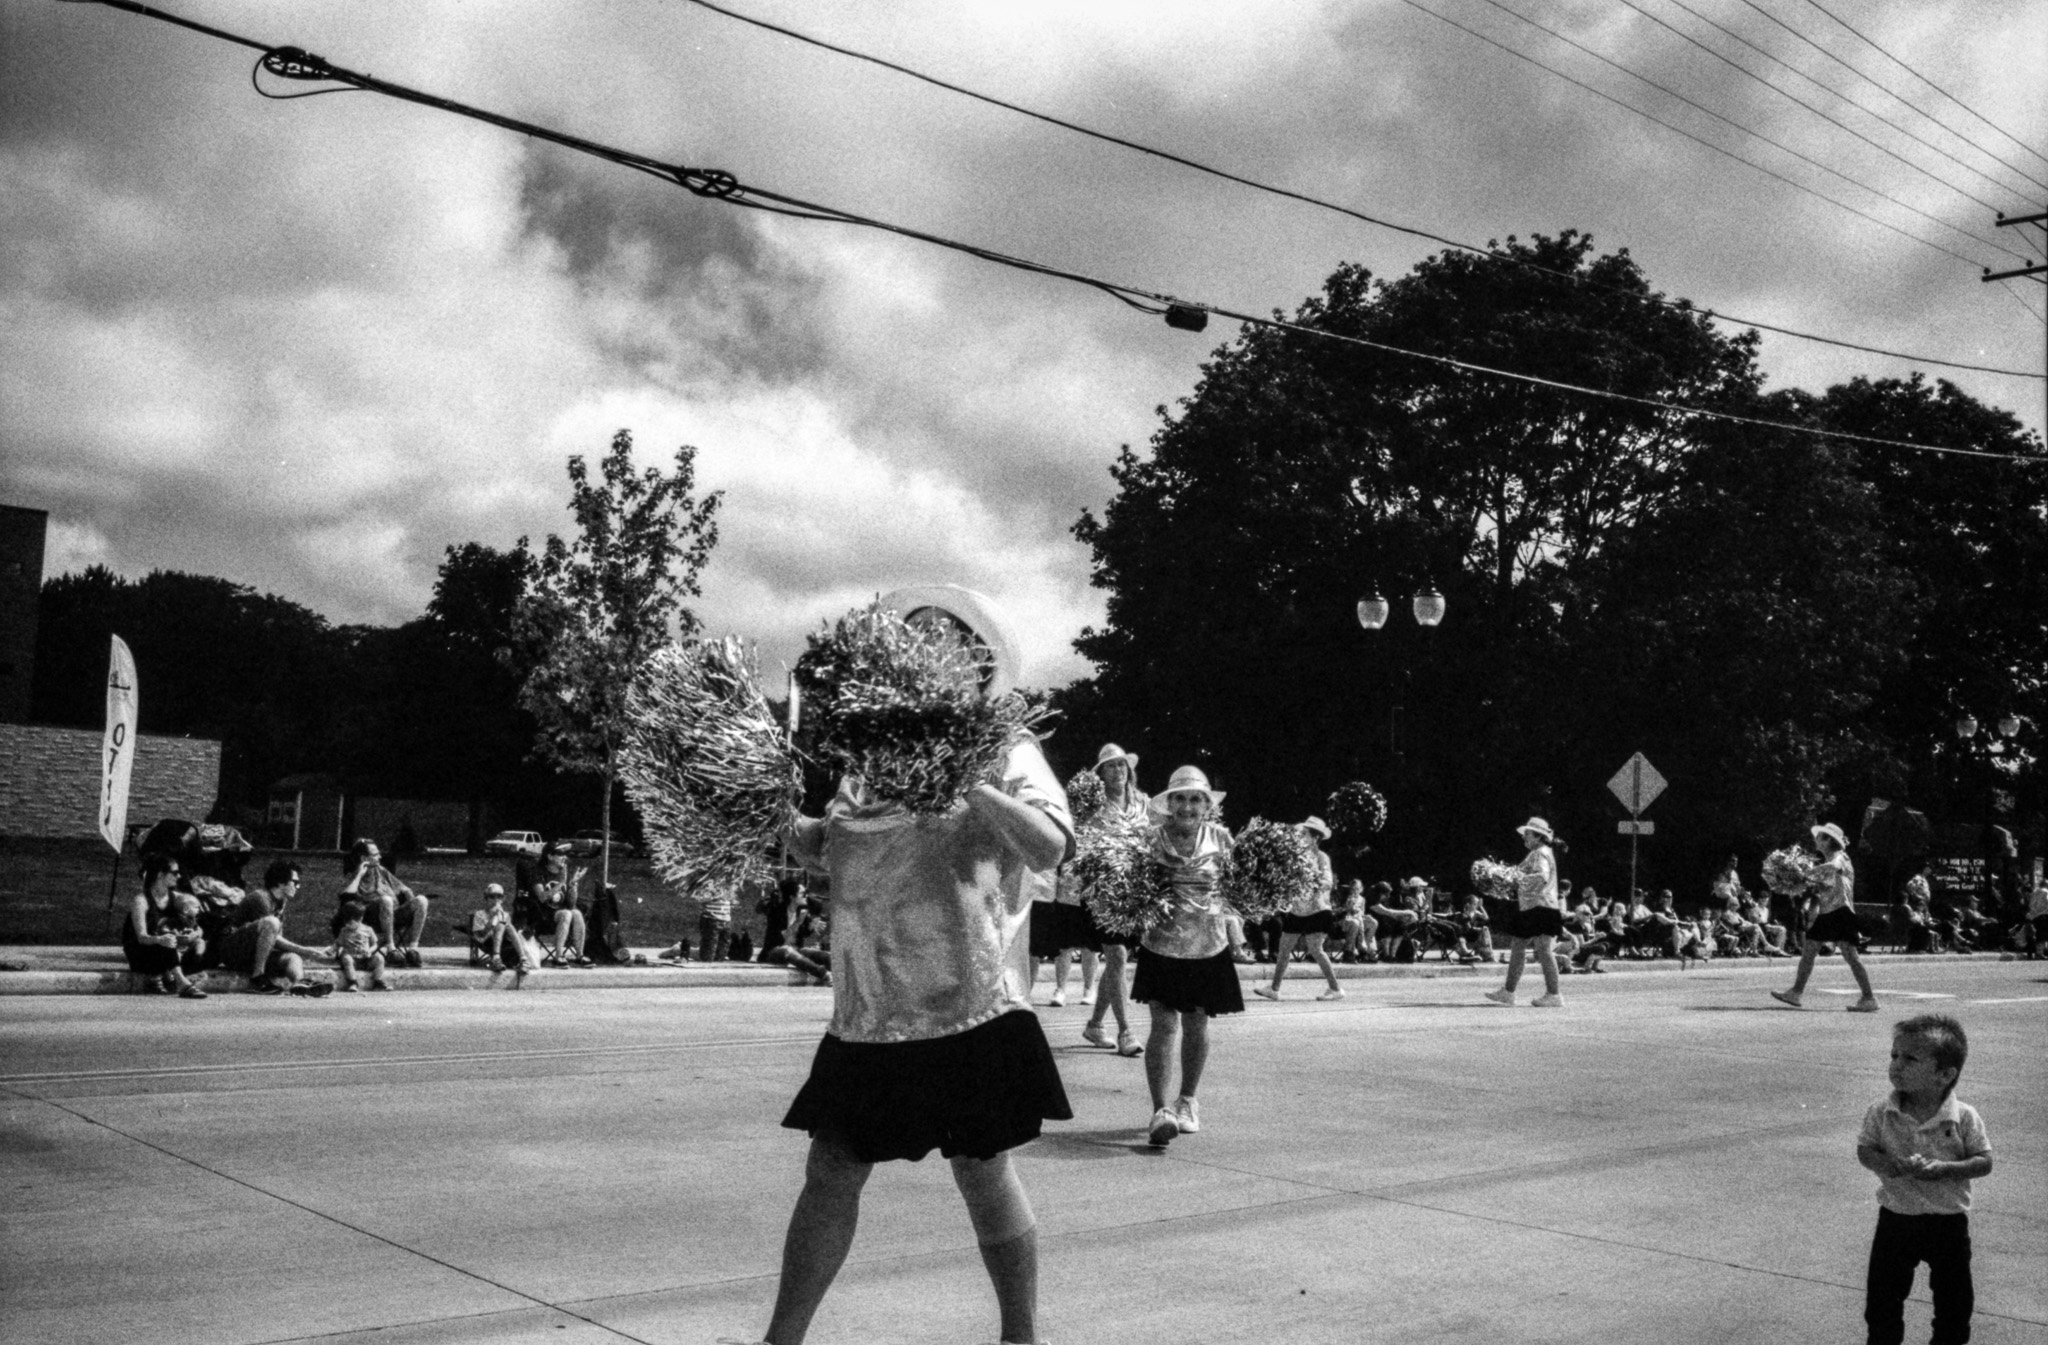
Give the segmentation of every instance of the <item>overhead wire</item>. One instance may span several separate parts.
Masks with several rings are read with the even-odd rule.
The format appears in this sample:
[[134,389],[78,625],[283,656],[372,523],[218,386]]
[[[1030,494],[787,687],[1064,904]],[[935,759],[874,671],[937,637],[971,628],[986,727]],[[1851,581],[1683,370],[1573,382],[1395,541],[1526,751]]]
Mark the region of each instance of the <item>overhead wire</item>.
[[1244,324],[1289,331],[1486,376],[1657,410],[1668,415],[1697,417],[1873,446],[1966,457],[2041,463],[2043,456],[1888,438],[1665,401],[1560,381],[1302,324],[1177,297],[1059,267],[745,184],[729,171],[678,165],[431,94],[334,64],[317,55],[289,45],[270,46],[176,16],[132,0],[90,0],[96,3],[173,23],[259,51],[258,68],[284,80],[336,82],[471,119],[568,148],[679,185],[699,196],[734,205],[871,228],[1032,273],[1086,285],[1149,313],[1193,309]]
[[[1170,151],[1107,132],[949,81],[895,61],[853,48],[707,0],[685,0],[699,8],[834,54],[879,67],[929,85],[1100,142],[1127,149],[1259,192],[1294,201],[1449,248],[1527,266],[1537,265],[1510,255],[1359,210],[1354,207],[1254,179]],[[1678,310],[1702,313],[1712,319],[1792,338],[1912,362],[2013,377],[2040,378],[2040,374],[1898,351],[1795,329],[1663,297],[1619,289],[1582,276],[1573,278],[1574,283]],[[1977,262],[1866,214],[1866,219],[1942,251],[1976,268]],[[1679,134],[1777,178],[1774,172],[1660,121]],[[1812,192],[1804,185],[1778,177],[1799,190]],[[1833,198],[1816,192],[1822,199],[1841,206]]]
[[[1684,0],[1664,1],[1761,56],[1765,60],[1881,122],[1893,130],[2000,190],[2023,196],[2023,191],[1959,158],[1955,154],[1895,121],[1881,111],[1865,104],[1786,61],[1765,47],[1694,8]],[[1973,141],[1957,136],[1969,147],[1996,161],[1996,156]],[[2027,181],[2048,190],[2048,184],[2041,184],[2022,170],[2005,165]],[[1897,95],[1884,91],[1898,102]],[[1775,22],[1775,17],[1759,9]]]
[[[1512,8],[1502,0],[1481,0],[1486,4],[1507,14],[1606,65],[1750,137],[1757,139],[1824,173],[1993,250],[2017,257],[2003,244],[1963,228],[1852,177],[1837,168],[1736,121],[1699,102]],[[1671,129],[1757,168],[1762,166],[1682,130],[1622,100],[1613,97],[1509,45],[1501,43],[1422,5],[1418,0],[1402,0],[1407,4],[1488,41],[1496,46]],[[1877,218],[1774,172],[1775,177],[1873,221]],[[1975,266],[1981,264],[1912,232],[1886,225],[1907,236]],[[1635,9],[1629,0],[1620,2]]]
[[1767,78],[1673,25],[1666,20],[1644,8],[1634,0],[1618,0],[1623,6],[1655,23],[1696,48],[1807,111],[1927,178],[1989,210],[1998,211],[1999,206],[1925,168]]
[[2048,164],[2048,156],[2003,128],[1866,35],[1817,0],[1806,0],[1810,5],[1869,47],[1998,133],[2036,158]]
[[[2032,185],[2048,191],[2048,184],[2033,176],[2026,170],[2011,162],[1914,102],[1853,64],[1806,33],[1754,0],[1737,0],[1742,4],[1754,11],[1827,59],[1842,67],[1853,75],[1921,116],[2000,165],[2017,174]],[[2010,139],[2014,138],[1992,124],[1991,128]],[[1823,8],[1821,13],[1828,14]],[[2036,153],[2037,158],[2044,157]]]

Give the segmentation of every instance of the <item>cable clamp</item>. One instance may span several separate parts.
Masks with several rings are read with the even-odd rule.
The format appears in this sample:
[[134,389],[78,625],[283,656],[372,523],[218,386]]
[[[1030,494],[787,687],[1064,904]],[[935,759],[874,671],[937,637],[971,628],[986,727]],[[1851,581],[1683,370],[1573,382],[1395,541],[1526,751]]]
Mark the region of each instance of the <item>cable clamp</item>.
[[740,184],[735,175],[724,170],[712,169],[694,169],[678,165],[670,171],[675,181],[689,191],[701,197],[724,199],[734,196],[740,189]]
[[265,71],[280,78],[305,81],[336,79],[333,69],[323,57],[293,46],[282,46],[266,51],[259,64]]

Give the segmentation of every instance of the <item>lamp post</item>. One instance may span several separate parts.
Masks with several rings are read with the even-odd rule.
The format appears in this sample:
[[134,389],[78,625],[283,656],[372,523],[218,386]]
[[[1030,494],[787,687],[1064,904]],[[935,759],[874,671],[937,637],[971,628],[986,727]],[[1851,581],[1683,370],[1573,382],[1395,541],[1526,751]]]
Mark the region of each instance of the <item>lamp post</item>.
[[[1432,587],[1413,596],[1408,604],[1417,626],[1427,629],[1437,627],[1445,616],[1447,605],[1444,596]],[[1392,608],[1387,600],[1376,592],[1356,603],[1356,617],[1361,627],[1368,631],[1378,631],[1386,627]],[[1397,759],[1402,756],[1398,734],[1398,721],[1402,706],[1390,696],[1389,719],[1389,754]],[[1409,670],[1405,663],[1402,669],[1402,685],[1405,692]]]

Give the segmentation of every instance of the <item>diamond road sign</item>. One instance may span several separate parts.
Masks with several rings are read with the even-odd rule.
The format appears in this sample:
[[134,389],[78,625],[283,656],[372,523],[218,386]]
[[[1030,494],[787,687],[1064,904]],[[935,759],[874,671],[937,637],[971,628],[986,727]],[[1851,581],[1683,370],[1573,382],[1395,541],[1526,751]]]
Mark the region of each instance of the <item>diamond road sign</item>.
[[1608,788],[1632,815],[1640,815],[1661,795],[1668,783],[1639,751],[1632,756],[1608,783]]

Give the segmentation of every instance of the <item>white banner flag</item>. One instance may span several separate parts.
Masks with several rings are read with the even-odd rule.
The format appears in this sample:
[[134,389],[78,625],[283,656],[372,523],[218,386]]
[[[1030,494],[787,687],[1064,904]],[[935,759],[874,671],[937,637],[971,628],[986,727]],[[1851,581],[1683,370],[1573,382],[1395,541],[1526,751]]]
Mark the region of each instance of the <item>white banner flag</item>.
[[106,727],[102,753],[103,769],[99,824],[100,833],[118,854],[124,846],[131,772],[135,747],[138,704],[136,669],[130,651],[119,636],[112,637],[106,699]]

